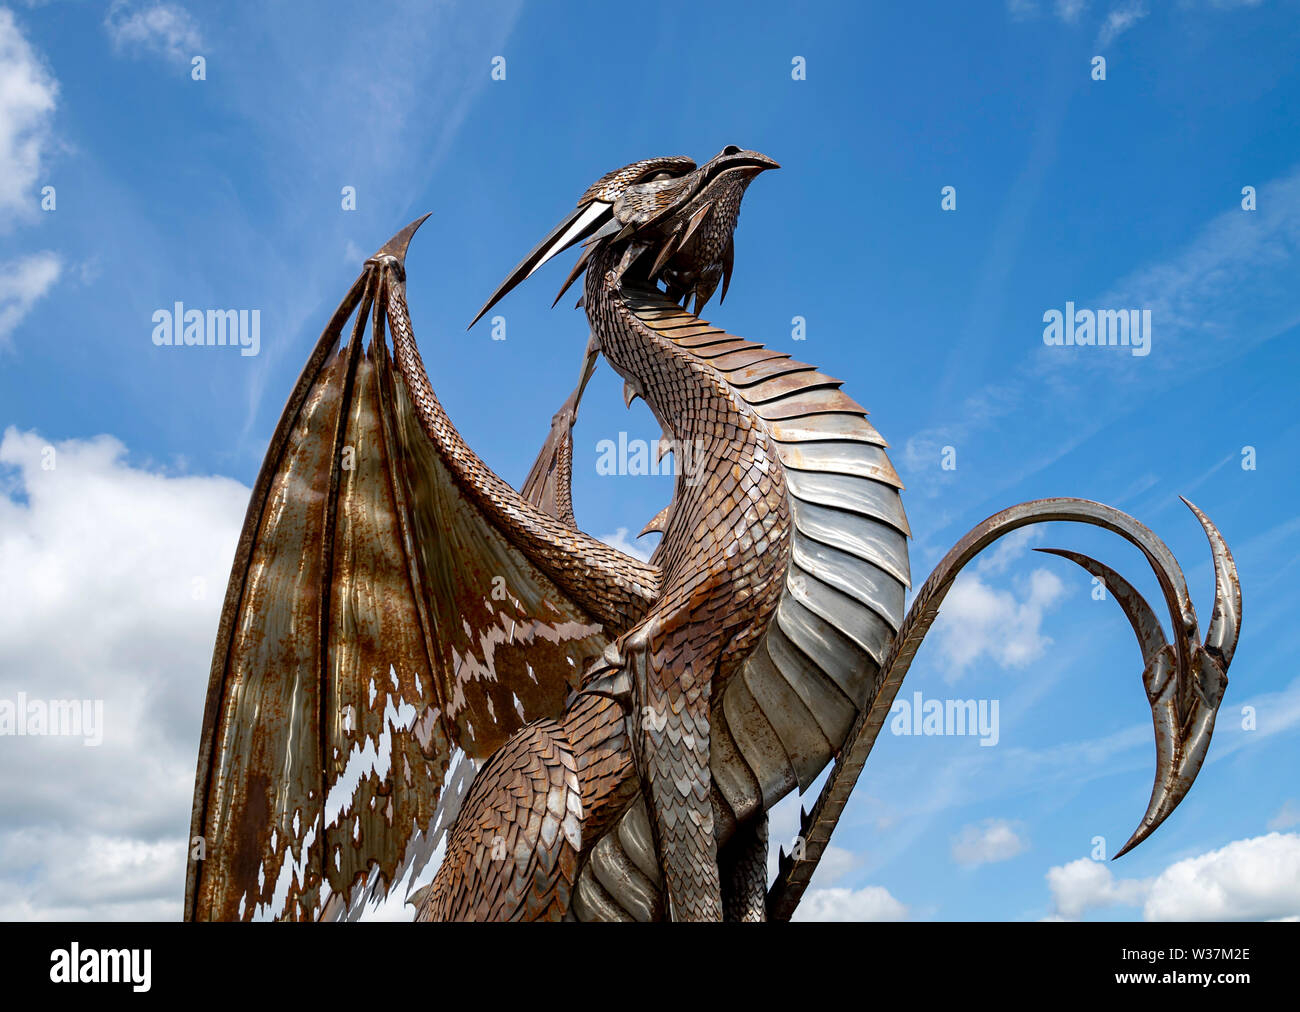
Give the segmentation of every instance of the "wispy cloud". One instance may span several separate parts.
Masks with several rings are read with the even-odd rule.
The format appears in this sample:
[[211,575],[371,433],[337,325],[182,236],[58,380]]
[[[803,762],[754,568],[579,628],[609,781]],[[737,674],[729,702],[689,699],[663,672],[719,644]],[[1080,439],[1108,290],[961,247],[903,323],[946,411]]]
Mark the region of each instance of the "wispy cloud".
[[43,298],[58,280],[62,272],[62,261],[58,255],[50,251],[43,251],[11,261],[0,266],[0,350],[10,343],[11,335],[37,302]]
[[[997,748],[954,748],[949,757],[936,763],[934,750],[928,750],[898,771],[892,788],[882,783],[876,788],[895,800],[882,810],[888,819],[872,818],[875,829],[895,827],[889,834],[879,836],[872,867],[888,867],[935,831],[949,812],[977,805],[986,810],[1028,793],[1045,792],[1066,798],[1088,785],[1122,773],[1150,779],[1152,728],[1149,715],[1101,736],[1039,747],[1024,747],[1009,743],[1017,736],[1008,714],[1013,700],[1005,699],[1003,709],[1004,742]],[[1283,689],[1233,701],[1231,718],[1226,711],[1219,721],[1206,763],[1211,768],[1243,749],[1254,748],[1300,727],[1300,681],[1298,677]],[[1036,672],[1032,683],[1024,691],[1037,691],[1071,669],[1069,659],[1053,653]],[[1258,723],[1254,731],[1242,731],[1234,718],[1249,706]],[[798,819],[797,803],[789,812],[790,835],[773,840],[790,840]],[[1132,712],[1135,719],[1146,708],[1139,706]],[[773,817],[780,813],[784,801],[772,810]],[[853,802],[859,806],[868,800],[864,797]]]
[[1087,0],[1057,0],[1055,8],[1058,17],[1067,24],[1076,24],[1087,6]]
[[161,2],[140,4],[124,0],[114,0],[106,15],[104,25],[115,50],[128,53],[150,53],[178,63],[188,63],[197,52],[203,48],[203,40],[197,23],[186,9],[176,4]]
[[[353,215],[338,214],[332,223],[323,221],[320,206],[300,200],[280,202],[283,214],[273,220],[241,220],[233,227],[260,256],[260,269],[249,285],[266,286],[266,293],[249,296],[280,308],[285,339],[267,343],[248,377],[247,411],[240,441],[261,448],[255,425],[275,416],[288,388],[267,386],[285,379],[279,370],[287,356],[296,372],[311,345],[293,340],[301,329],[314,333],[342,292],[325,288],[317,279],[334,276],[340,247],[350,259],[357,249],[367,255],[409,219],[402,217],[438,169],[490,78],[476,63],[481,52],[501,52],[523,6],[516,1],[475,9],[448,4],[428,5],[401,2],[353,15],[342,33],[333,25],[304,24],[298,10],[267,8],[257,10],[257,66],[247,76],[258,81],[257,87],[236,86],[231,94],[236,114],[260,140],[272,178],[293,166],[293,190],[339,192],[340,185],[354,186],[365,206],[401,209],[358,243]],[[264,97],[267,88],[283,97],[277,109],[268,109]],[[305,45],[316,59],[305,67],[299,55]]]
[[[1078,22],[1087,5],[1088,0],[1047,0],[1055,14],[1062,22],[1072,25]],[[1038,0],[1008,0],[1006,5],[1008,14],[1013,20],[1028,20],[1037,16],[1040,12]]]
[[53,119],[59,92],[58,83],[20,30],[11,11],[0,8],[0,232],[8,231],[16,221],[34,219],[38,206],[36,188],[45,160],[54,144]]
[[1059,438],[1004,447],[1003,459],[1019,464],[997,471],[982,488],[988,498],[1061,459],[1099,430],[1134,409],[1133,389],[1141,389],[1145,401],[1171,386],[1233,359],[1300,324],[1300,296],[1293,281],[1300,258],[1300,165],[1282,176],[1258,185],[1258,211],[1228,210],[1207,222],[1171,257],[1133,270],[1096,296],[1080,300],[1078,305],[1151,309],[1153,354],[1140,360],[1127,355],[1086,354],[1090,349],[1046,348],[1036,340],[1043,326],[1037,319],[1025,321],[1026,341],[1035,346],[1003,382],[956,402],[952,415],[909,437],[900,456],[911,495],[936,497],[953,474],[938,469],[941,446],[967,447],[993,429],[1003,441],[1017,438],[1006,420],[1020,413],[1035,419],[1035,431],[1059,432]]
[[1110,45],[1115,39],[1135,25],[1137,21],[1147,16],[1148,12],[1144,3],[1140,2],[1130,3],[1114,9],[1109,12],[1103,22],[1098,34],[1097,45],[1103,47]]
[[1281,830],[1300,825],[1300,804],[1294,799],[1287,799],[1277,813],[1269,822],[1267,826],[1270,830]]

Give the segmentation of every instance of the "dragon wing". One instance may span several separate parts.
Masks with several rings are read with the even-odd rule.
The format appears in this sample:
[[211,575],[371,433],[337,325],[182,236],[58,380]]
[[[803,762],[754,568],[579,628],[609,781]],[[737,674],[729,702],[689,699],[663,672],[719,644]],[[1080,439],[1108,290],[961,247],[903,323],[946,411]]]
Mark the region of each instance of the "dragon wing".
[[[210,678],[196,780],[185,914],[189,920],[272,918],[311,919],[356,910],[358,896],[382,894],[416,861],[424,862],[451,818],[453,772],[470,770],[525,722],[559,714],[590,658],[642,615],[658,589],[658,571],[589,537],[513,490],[468,449],[438,403],[416,349],[404,298],[404,254],[420,218],[372,257],[326,327],[286,405],[252,494],[223,608]],[[351,339],[339,347],[343,326],[356,310]],[[394,344],[391,358],[385,339],[385,320]],[[374,320],[371,340],[365,348],[367,318]]]

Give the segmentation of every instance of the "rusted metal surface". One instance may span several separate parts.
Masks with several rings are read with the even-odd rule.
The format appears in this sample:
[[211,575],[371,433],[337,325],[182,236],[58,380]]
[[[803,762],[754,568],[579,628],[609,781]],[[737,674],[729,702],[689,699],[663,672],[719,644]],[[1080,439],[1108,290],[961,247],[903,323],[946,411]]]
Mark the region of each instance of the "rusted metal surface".
[[[492,295],[478,317],[562,249],[585,244],[560,294],[581,277],[590,335],[575,389],[561,407],[520,493],[501,480],[465,444],[438,402],[416,346],[405,299],[405,252],[420,219],[374,255],[328,325],[286,407],[253,493],[218,633],[196,784],[193,833],[207,840],[207,860],[191,864],[185,908],[190,919],[348,917],[446,848],[433,883],[412,897],[419,919],[752,920],[789,917],[816,866],[917,647],[961,567],[1004,532],[1041,520],[1076,519],[1114,529],[1147,553],[1175,621],[1170,644],[1132,588],[1098,562],[1061,552],[1106,580],[1140,635],[1157,739],[1157,784],[1133,847],[1183,798],[1203,759],[1240,624],[1240,593],[1228,548],[1199,510],[1215,555],[1218,598],[1203,647],[1181,572],[1162,542],[1126,514],[1084,500],[1045,500],[1014,507],[979,525],[944,558],[904,616],[910,531],[884,441],[836,378],[699,319],[698,312],[730,279],[739,206],[751,180],[777,163],[733,146],[701,165],[682,157],[641,160],[602,177]],[[646,526],[663,534],[649,564],[628,557],[578,531],[572,509],[573,427],[587,381],[601,356],[625,381],[625,399],[643,398],[673,444],[693,448],[670,503]],[[804,847],[766,891],[767,810],[792,790],[805,790],[833,762],[824,791],[803,824]],[[338,347],[345,323],[356,313],[351,339]]]

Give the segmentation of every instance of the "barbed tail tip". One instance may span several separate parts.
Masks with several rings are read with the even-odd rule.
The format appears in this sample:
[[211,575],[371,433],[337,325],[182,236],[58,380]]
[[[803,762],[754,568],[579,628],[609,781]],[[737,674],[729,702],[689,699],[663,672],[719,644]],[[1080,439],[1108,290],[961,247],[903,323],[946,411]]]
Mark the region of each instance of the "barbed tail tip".
[[1186,650],[1181,652],[1167,640],[1154,611],[1130,583],[1105,564],[1079,553],[1055,548],[1035,549],[1071,560],[1102,581],[1120,605],[1135,632],[1144,660],[1143,680],[1152,712],[1157,754],[1156,774],[1148,807],[1138,827],[1113,858],[1118,859],[1149,837],[1179,805],[1190,789],[1203,765],[1227,681],[1226,671],[1235,649],[1240,627],[1241,595],[1236,565],[1220,533],[1204,513],[1184,498],[1203,528],[1211,545],[1216,577],[1215,602],[1205,644],[1199,643],[1194,623],[1188,628],[1186,616],[1171,614],[1176,638],[1181,630],[1186,636]]

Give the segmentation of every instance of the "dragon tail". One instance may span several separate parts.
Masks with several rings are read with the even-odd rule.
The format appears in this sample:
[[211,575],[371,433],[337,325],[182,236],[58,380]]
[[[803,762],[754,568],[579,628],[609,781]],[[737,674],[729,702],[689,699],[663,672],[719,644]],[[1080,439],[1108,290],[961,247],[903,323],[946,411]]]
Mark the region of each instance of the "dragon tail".
[[946,555],[919,590],[884,660],[871,704],[860,713],[811,811],[801,811],[800,844],[791,855],[781,851],[776,879],[768,893],[768,918],[788,921],[808,885],[870,753],[914,657],[961,569],[993,542],[1019,527],[1051,521],[1075,521],[1107,528],[1141,549],[1156,575],[1170,615],[1173,641],[1167,641],[1152,609],[1129,583],[1108,567],[1088,557],[1062,549],[1042,549],[1072,560],[1103,581],[1130,619],[1144,657],[1143,679],[1152,713],[1157,749],[1157,770],[1148,808],[1136,830],[1114,857],[1122,856],[1152,834],[1188,793],[1205,758],[1241,626],[1241,592],[1235,562],[1219,531],[1203,512],[1184,498],[1204,529],[1211,546],[1216,576],[1215,602],[1204,642],[1199,639],[1196,615],[1180,567],[1163,541],[1133,517],[1111,507],[1084,499],[1058,498],[1030,501],[996,513],[969,531]]

